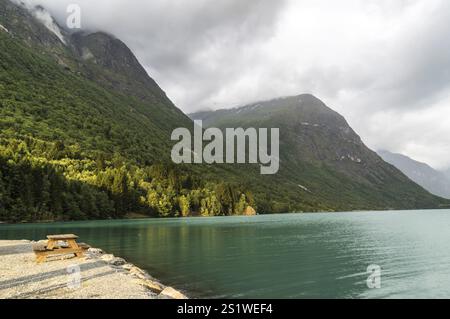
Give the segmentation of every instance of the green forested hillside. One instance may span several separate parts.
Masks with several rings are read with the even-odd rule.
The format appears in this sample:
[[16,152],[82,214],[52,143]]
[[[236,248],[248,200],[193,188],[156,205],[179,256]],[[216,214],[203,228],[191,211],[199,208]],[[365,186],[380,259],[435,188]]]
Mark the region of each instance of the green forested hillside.
[[109,160],[99,157],[92,159],[76,151],[68,154],[62,144],[45,142],[28,137],[23,139],[2,138],[0,148],[0,220],[15,222],[24,221],[120,218],[131,212],[156,217],[176,217],[198,215],[203,216],[243,214],[248,205],[254,205],[252,194],[238,185],[227,183],[207,182],[182,169],[162,164],[154,164],[150,166],[138,167],[117,154]]

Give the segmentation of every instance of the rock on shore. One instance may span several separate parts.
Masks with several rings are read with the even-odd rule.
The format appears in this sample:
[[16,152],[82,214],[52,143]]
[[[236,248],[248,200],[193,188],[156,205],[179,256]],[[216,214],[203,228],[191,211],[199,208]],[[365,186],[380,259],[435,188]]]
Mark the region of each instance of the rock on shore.
[[185,295],[171,287],[165,286],[151,276],[145,271],[128,262],[122,258],[109,254],[104,253],[101,249],[91,248],[86,251],[84,258],[68,258],[61,260],[51,260],[45,263],[37,264],[32,248],[32,241],[22,240],[24,241],[0,241],[0,298],[25,299],[29,298],[36,299],[178,299],[188,299]]

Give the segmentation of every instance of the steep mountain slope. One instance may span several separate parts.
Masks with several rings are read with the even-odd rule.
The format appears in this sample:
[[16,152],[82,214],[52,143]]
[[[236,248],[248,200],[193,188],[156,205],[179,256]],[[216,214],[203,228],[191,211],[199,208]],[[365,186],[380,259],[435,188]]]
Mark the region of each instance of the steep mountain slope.
[[[171,132],[175,127],[192,127],[192,121],[174,106],[157,84],[151,79],[125,44],[111,36],[101,32],[90,34],[70,34],[53,22],[49,28],[31,12],[6,0],[0,0],[0,114],[0,220],[15,221],[120,217],[131,211],[153,216],[232,214],[242,213],[251,202],[251,195],[241,190],[240,186],[201,179],[194,169],[175,167],[170,162]],[[37,8],[41,15],[46,14],[43,8]]]
[[428,165],[414,160],[404,155],[390,152],[388,151],[382,150],[377,152],[385,161],[393,165],[401,171],[412,180],[433,194],[446,198],[450,198],[450,180],[445,175],[445,174],[434,169]]
[[270,127],[280,128],[280,169],[278,187],[294,198],[296,193],[298,201],[312,201],[332,209],[360,209],[377,208],[381,209],[400,208],[433,207],[442,201],[412,182],[396,168],[384,162],[379,156],[364,145],[360,138],[351,128],[342,116],[332,110],[314,96],[307,94],[251,104],[240,108],[210,112],[201,112],[189,115],[193,119],[201,119],[207,127],[213,126],[221,128],[232,127]]
[[[81,33],[70,35],[61,28],[65,43],[61,42],[60,38],[48,29],[29,12],[5,0],[0,0],[2,14],[0,23],[9,30],[9,34],[2,33],[3,55],[1,61],[5,70],[3,74],[11,79],[4,91],[3,101],[11,100],[19,85],[23,99],[33,101],[33,106],[21,104],[24,114],[30,113],[32,109],[38,109],[40,113],[46,115],[29,121],[31,126],[40,126],[33,129],[34,136],[47,138],[48,131],[44,126],[51,127],[52,139],[61,139],[71,144],[80,143],[84,150],[88,149],[109,152],[114,151],[131,153],[138,162],[161,159],[164,154],[170,154],[170,134],[175,127],[190,126],[190,120],[172,104],[165,94],[147,74],[130,50],[121,41],[103,33],[86,34]],[[15,133],[27,134],[32,127],[19,126]],[[77,106],[70,108],[65,107],[72,104]],[[23,45],[27,46],[32,50],[27,50]]]

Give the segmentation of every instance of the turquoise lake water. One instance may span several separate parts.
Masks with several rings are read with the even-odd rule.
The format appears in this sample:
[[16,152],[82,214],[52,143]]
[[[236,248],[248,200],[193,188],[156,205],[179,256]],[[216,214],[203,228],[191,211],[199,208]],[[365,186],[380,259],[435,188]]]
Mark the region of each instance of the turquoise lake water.
[[[419,298],[450,298],[450,210],[434,211],[368,212],[270,215],[250,217],[233,217],[97,221],[45,224],[0,225],[0,239],[43,239],[47,234],[60,233],[74,233],[80,236],[80,240],[119,256],[143,268],[164,283],[185,290],[190,296],[200,298]],[[369,289],[366,282],[369,275],[366,268],[370,265],[381,266],[381,289]]]

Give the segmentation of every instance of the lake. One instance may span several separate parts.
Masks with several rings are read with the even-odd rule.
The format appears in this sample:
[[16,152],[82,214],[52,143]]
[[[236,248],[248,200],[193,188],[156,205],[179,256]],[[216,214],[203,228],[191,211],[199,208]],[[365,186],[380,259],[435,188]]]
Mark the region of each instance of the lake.
[[[191,297],[204,298],[444,298],[450,298],[450,210],[330,213],[269,215],[250,217],[232,217],[94,221],[46,224],[0,225],[0,239],[41,239],[51,233],[74,233],[80,236],[80,240],[124,258],[142,268],[166,284],[185,290]],[[369,265],[378,265],[381,269],[381,289],[368,289],[367,282]]]

